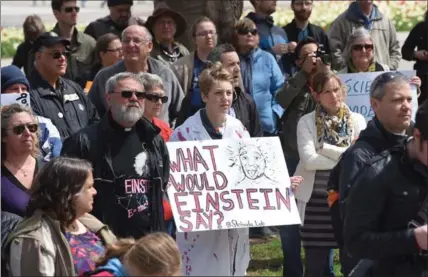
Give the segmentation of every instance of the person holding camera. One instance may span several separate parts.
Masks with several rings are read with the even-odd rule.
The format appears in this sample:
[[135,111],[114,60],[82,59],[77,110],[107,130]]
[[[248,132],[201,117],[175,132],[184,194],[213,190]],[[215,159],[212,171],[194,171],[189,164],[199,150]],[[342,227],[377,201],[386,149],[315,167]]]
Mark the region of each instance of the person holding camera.
[[[286,83],[278,92],[276,98],[277,102],[286,110],[281,120],[280,132],[279,134],[290,177],[294,174],[299,160],[299,154],[297,148],[297,125],[300,118],[309,113],[314,111],[316,103],[313,96],[312,79],[317,72],[329,71],[329,65],[324,63],[321,59],[321,57],[317,57],[317,53],[320,55],[322,51],[316,41],[311,37],[307,37],[299,42],[295,48],[296,60],[296,64],[299,69],[293,76],[288,79]],[[280,234],[284,257],[284,269],[283,276],[303,276],[303,266],[301,260],[301,245],[299,225],[289,225],[280,227]],[[328,62],[328,55],[327,60],[323,58],[324,62]]]
[[[376,156],[366,163],[364,169],[354,184],[347,199],[344,230],[344,237],[345,247],[351,256],[356,259],[370,259],[375,261],[372,270],[372,276],[428,276],[428,232],[427,228],[428,210],[428,101],[425,101],[419,108],[416,114],[415,126],[412,138],[400,146],[387,150]],[[372,84],[373,91],[382,90],[385,83],[380,79]],[[410,102],[407,98],[401,101]],[[410,117],[410,111],[405,116]],[[394,77],[398,80],[402,77]]]

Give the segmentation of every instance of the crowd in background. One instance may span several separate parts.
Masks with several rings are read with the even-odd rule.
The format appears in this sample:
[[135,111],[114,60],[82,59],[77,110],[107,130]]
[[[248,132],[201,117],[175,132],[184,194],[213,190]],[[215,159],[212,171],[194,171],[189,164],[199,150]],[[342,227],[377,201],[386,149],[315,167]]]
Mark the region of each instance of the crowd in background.
[[[394,25],[371,0],[358,0],[334,20],[328,32],[310,22],[312,8],[316,9],[316,2],[309,0],[291,0],[294,20],[285,26],[276,26],[271,15],[276,11],[277,0],[250,0],[255,10],[226,28],[231,35],[219,37],[220,28],[211,17],[203,15],[191,22],[161,1],[156,1],[153,13],[145,21],[132,15],[133,0],[107,0],[109,14],[90,23],[83,32],[76,29],[80,8],[76,0],[51,0],[51,8],[57,22],[52,30],[46,30],[39,15],[28,16],[23,24],[25,41],[18,46],[12,65],[1,68],[1,94],[30,94],[30,107],[17,104],[3,105],[1,114],[2,142],[1,184],[2,228],[2,276],[245,276],[250,260],[249,238],[280,236],[284,258],[283,276],[312,277],[333,276],[333,250],[338,248],[343,276],[423,276],[428,273],[428,15],[412,29],[403,45],[399,45]],[[250,137],[279,137],[302,225],[177,233],[167,193],[170,170],[167,142],[245,138]],[[369,121],[346,105],[347,92],[339,74],[380,72],[370,85],[370,105],[375,116]],[[398,71],[401,58],[415,62],[415,76],[408,78]],[[412,108],[412,87],[416,87],[419,109]],[[178,41],[187,32],[191,34],[192,41]],[[305,254],[304,264],[301,258],[302,248]]]

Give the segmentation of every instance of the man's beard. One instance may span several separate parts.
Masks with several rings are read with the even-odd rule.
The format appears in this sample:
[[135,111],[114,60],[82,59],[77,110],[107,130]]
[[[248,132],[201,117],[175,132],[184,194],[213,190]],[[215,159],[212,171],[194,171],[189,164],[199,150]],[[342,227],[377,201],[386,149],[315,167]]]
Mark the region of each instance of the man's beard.
[[130,126],[134,126],[136,122],[142,118],[143,114],[144,111],[142,107],[130,107],[126,105],[112,104],[110,110],[111,108],[111,113],[114,120],[121,125],[129,127]]
[[313,11],[301,11],[299,12],[294,12],[294,15],[296,19],[300,21],[304,21],[308,20],[312,12]]

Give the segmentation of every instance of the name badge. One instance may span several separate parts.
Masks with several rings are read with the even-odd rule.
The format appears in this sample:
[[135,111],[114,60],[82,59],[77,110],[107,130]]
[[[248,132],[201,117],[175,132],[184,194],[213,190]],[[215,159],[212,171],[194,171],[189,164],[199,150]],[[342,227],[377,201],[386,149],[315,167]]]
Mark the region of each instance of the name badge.
[[64,102],[69,102],[79,100],[79,96],[75,93],[73,94],[65,94],[64,97]]

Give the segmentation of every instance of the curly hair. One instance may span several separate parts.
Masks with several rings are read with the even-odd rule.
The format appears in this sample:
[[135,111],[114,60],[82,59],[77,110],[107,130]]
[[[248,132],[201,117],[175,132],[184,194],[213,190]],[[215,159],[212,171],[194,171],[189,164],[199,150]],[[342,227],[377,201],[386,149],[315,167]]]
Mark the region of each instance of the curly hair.
[[[7,105],[2,107],[1,110],[1,150],[2,148],[1,157],[2,163],[6,158],[7,153],[6,152],[7,146],[4,141],[7,136],[7,131],[9,127],[10,122],[13,116],[19,113],[27,113],[33,118],[34,122],[38,123],[37,120],[31,110],[22,105],[15,103],[16,104]],[[31,155],[36,158],[40,153],[39,145],[40,133],[40,129],[36,134],[36,138],[34,141],[34,147]]]
[[199,84],[200,90],[202,95],[208,95],[208,94],[211,89],[211,88],[216,81],[225,81],[229,82],[233,85],[233,78],[231,74],[226,70],[220,62],[213,63],[209,62],[207,62],[207,67],[201,73],[199,77]]
[[36,210],[41,210],[53,218],[59,221],[62,228],[71,224],[76,218],[76,208],[73,202],[73,197],[81,191],[89,175],[92,171],[92,166],[88,161],[76,158],[62,157],[56,157],[47,163],[38,174],[35,179],[30,192],[31,196],[27,209],[27,216],[32,216]]
[[110,258],[119,258],[125,265],[131,265],[136,268],[144,276],[181,276],[180,272],[182,263],[181,259],[181,255],[176,243],[169,234],[157,232],[159,233],[153,233],[143,237],[137,241],[131,238],[127,239],[121,239],[114,243],[106,247],[106,251],[103,257],[97,262],[97,266],[104,266]]

